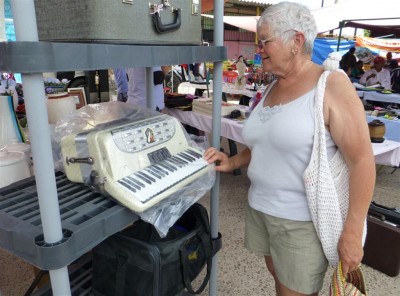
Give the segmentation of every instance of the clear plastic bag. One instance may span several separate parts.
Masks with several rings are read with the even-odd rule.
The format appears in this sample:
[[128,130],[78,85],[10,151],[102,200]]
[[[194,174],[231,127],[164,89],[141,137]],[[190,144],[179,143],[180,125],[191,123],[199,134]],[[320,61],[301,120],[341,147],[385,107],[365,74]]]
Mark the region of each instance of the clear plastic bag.
[[[84,166],[87,170],[77,177],[68,175],[65,166],[65,154],[63,157],[62,147],[68,138],[71,142],[75,142],[78,134],[80,139],[83,139],[87,132],[102,131],[110,125],[129,122],[137,122],[162,116],[169,117],[169,116],[136,105],[119,102],[106,102],[108,103],[93,104],[82,107],[77,112],[58,121],[55,127],[54,136],[53,154],[55,159],[55,167],[60,170],[66,172],[69,179],[75,182],[81,182],[89,186],[94,190],[99,189],[92,183],[91,166],[87,164]],[[169,229],[188,208],[208,192],[215,182],[215,172],[212,165],[208,165],[205,173],[188,184],[178,189],[166,197],[142,211],[137,212],[141,219],[154,225],[161,237],[166,235]],[[115,181],[131,173],[146,168],[142,166],[149,165],[149,151],[135,153],[131,153],[129,159],[121,159],[116,148],[108,154],[104,153],[107,157],[104,167],[110,171],[110,175],[116,176]],[[202,154],[208,145],[207,138],[203,137],[191,137],[187,134],[182,125],[179,123],[174,125],[176,134],[185,135],[179,141],[190,147],[194,148]],[[74,148],[77,155],[87,155],[88,147],[85,147],[84,141],[80,141]],[[168,141],[175,141],[175,137]],[[158,146],[162,147],[163,143]]]

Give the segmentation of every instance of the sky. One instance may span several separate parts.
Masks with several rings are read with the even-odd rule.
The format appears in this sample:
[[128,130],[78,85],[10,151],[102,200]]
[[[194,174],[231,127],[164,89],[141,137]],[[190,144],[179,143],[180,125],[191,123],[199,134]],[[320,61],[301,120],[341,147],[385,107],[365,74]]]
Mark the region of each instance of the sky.
[[292,1],[301,3],[306,6],[311,10],[321,8],[322,6],[322,1],[324,7],[329,6],[335,3],[335,0],[290,0]]
[[[334,2],[338,2],[351,1],[349,0],[287,0],[285,1],[289,1],[301,3],[306,6],[311,10],[322,8],[321,7],[323,3],[323,7],[327,7],[332,5],[336,3]],[[343,28],[342,35],[347,36],[353,36],[354,34],[354,29],[352,28]],[[359,29],[356,34],[359,36],[363,36],[363,30]],[[282,1],[280,0],[270,0],[271,4],[273,2],[277,3]],[[334,30],[334,34],[338,34],[340,30]]]
[[[323,3],[323,5],[324,7],[329,6],[335,3],[335,0],[287,0],[290,1],[297,2],[301,3],[306,6],[311,10],[321,8]],[[266,0],[265,2],[268,2],[273,4],[275,3],[282,2],[279,0],[269,0],[271,1]],[[339,1],[341,0],[337,0]]]

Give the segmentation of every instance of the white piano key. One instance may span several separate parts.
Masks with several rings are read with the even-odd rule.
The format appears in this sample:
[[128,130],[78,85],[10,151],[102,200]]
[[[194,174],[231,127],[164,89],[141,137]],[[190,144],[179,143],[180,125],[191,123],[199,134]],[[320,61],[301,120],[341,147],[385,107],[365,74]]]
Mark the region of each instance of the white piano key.
[[[144,186],[135,192],[131,191],[128,186],[122,186],[124,189],[144,203],[154,198],[165,191],[177,185],[184,180],[204,168],[208,165],[206,161],[202,158],[198,158],[191,162],[183,159],[175,155],[170,158],[174,158],[174,162],[172,162],[180,165],[180,167],[173,171],[170,171],[168,175],[165,175],[160,179],[150,177],[148,172],[145,173],[146,169],[136,172],[130,176],[122,179],[123,182],[127,179],[137,180],[139,179]],[[154,165],[159,166],[167,162],[171,161],[171,159],[166,159],[165,162],[157,163]]]

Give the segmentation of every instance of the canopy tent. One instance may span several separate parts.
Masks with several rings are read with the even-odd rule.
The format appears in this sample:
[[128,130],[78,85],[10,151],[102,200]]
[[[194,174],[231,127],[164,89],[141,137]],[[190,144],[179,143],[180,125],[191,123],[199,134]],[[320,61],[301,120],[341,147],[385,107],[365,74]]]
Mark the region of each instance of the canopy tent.
[[[339,28],[341,22],[345,21],[345,25],[349,27],[370,28],[380,28],[381,32],[392,33],[400,32],[400,21],[399,10],[393,7],[394,0],[379,0],[378,5],[375,0],[341,0],[337,4],[313,10],[312,11],[316,21],[318,32],[322,33]],[[256,32],[256,26],[259,16],[223,16],[223,22],[249,31]],[[258,0],[263,3],[268,2],[272,3],[281,1],[272,0],[266,1]],[[207,17],[213,17],[209,15],[203,15]],[[258,2],[256,1],[248,0],[251,2]]]
[[356,52],[357,57],[357,51],[362,48],[370,51],[373,56],[379,55],[386,58],[387,52],[392,52],[392,59],[400,60],[400,39],[390,39],[362,37],[357,37],[356,40],[355,45],[357,49]]
[[[400,38],[400,25],[393,25],[393,19],[383,19],[379,20],[373,20],[369,21],[366,23],[354,21],[350,21],[345,23],[344,26],[347,27],[359,28],[369,30],[370,30],[374,33],[370,36],[375,36],[379,37],[380,36],[391,35],[391,37],[393,37]],[[400,23],[400,19],[399,18],[398,23]]]
[[[241,28],[249,31],[256,32],[256,25],[260,17],[258,16],[223,16],[223,22],[227,24]],[[210,18],[211,18],[215,17],[212,15],[202,14],[202,16]]]
[[[331,52],[333,52],[337,51],[337,39],[333,38],[316,38],[314,42],[313,52],[312,57],[312,61],[318,64],[322,64],[323,62],[328,56]],[[340,45],[340,47],[338,51],[341,55],[345,54],[351,47],[355,46],[355,42],[351,40],[343,40]]]
[[374,27],[388,28],[389,32],[395,28],[400,29],[400,13],[393,5],[395,1],[391,0],[381,0],[377,1],[373,0],[341,0],[336,4],[322,8],[313,10],[312,12],[316,20],[319,34],[320,33],[339,28],[341,23],[349,27],[356,27],[361,28],[369,26],[370,29]]

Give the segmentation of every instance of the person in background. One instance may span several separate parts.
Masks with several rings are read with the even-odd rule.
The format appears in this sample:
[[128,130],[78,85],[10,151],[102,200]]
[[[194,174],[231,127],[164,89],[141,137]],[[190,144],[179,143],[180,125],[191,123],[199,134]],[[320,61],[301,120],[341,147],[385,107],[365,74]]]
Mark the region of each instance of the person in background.
[[383,67],[385,63],[385,59],[383,57],[377,56],[376,56],[373,61],[373,68],[364,73],[361,77],[359,81],[359,83],[367,86],[375,85],[379,84],[383,88],[388,90],[391,89],[391,85],[390,72],[386,69],[383,68]]
[[[318,32],[313,15],[306,7],[297,3],[281,2],[267,8],[257,22],[257,33],[259,37],[259,47],[264,72],[271,72],[276,78],[265,91],[262,99],[252,112],[243,127],[243,139],[248,148],[231,157],[212,147],[206,150],[204,157],[209,163],[217,163],[215,169],[220,172],[229,172],[243,166],[248,166],[247,173],[251,182],[248,194],[248,204],[246,212],[245,241],[246,248],[264,256],[267,268],[275,280],[276,294],[281,296],[296,295],[317,295],[321,289],[328,264],[312,221],[306,195],[303,174],[310,161],[312,151],[315,128],[314,99],[317,83],[324,69],[311,61],[314,40]],[[342,262],[344,276],[358,267],[363,256],[362,236],[364,224],[373,193],[375,180],[375,163],[363,106],[348,77],[341,71],[334,71],[327,78],[324,100],[324,118],[326,129],[326,141],[328,160],[340,149],[349,168],[350,180],[348,215],[337,248],[339,257]]]
[[400,69],[397,60],[395,60],[393,59],[390,64],[391,85],[391,89],[399,93],[400,93]]
[[243,55],[240,55],[236,61],[234,63],[236,64],[240,61],[244,63],[246,66],[247,67],[251,66],[250,65],[249,62],[245,59]]
[[119,68],[121,69],[115,69],[113,70],[115,79],[115,81],[117,88],[117,101],[126,102],[128,98],[128,79],[127,74],[125,69]]
[[392,59],[393,61],[392,57],[392,53],[391,52],[387,52],[386,57],[386,62],[384,66],[384,68],[389,70],[390,72],[390,66]]
[[343,55],[341,60],[339,64],[340,68],[344,70],[346,73],[355,67],[357,60],[355,54],[354,54],[356,50],[355,47],[351,47],[347,53]]
[[[127,103],[136,104],[146,107],[147,94],[146,96],[146,68],[137,68],[128,68],[127,73],[129,81],[128,82],[128,98]],[[160,67],[153,67],[153,80],[154,84],[153,97],[157,111],[161,111],[164,107],[164,82],[165,76],[168,72],[170,68],[169,66],[162,66]]]
[[350,77],[353,82],[355,81],[358,82],[361,77],[365,72],[363,69],[364,64],[363,61],[359,60],[358,62],[357,60],[355,67],[351,70]]

